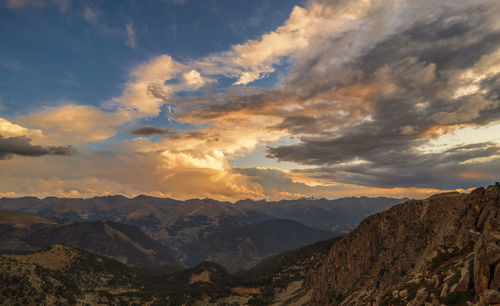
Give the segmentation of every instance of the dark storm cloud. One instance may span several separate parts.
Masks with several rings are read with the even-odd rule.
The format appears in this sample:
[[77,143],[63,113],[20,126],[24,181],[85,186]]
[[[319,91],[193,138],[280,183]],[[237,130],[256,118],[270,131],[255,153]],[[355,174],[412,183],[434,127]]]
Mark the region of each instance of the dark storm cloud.
[[0,135],[0,159],[10,159],[13,155],[30,156],[34,157],[46,155],[52,155],[69,156],[75,154],[75,150],[70,146],[47,146],[47,147],[36,145],[31,145],[31,139],[24,136],[11,137],[5,138]]
[[165,135],[169,133],[169,130],[165,128],[161,128],[153,126],[143,126],[130,130],[131,135],[144,136],[161,135]]
[[[491,19],[487,7],[478,7],[471,10],[446,14],[429,22],[418,24],[407,30],[380,42],[357,59],[341,67],[328,64],[328,51],[293,71],[289,86],[299,88],[313,96],[331,86],[345,87],[355,83],[365,83],[389,78],[397,87],[391,94],[366,100],[372,110],[368,121],[351,126],[346,126],[334,132],[323,132],[325,124],[315,124],[309,117],[306,124],[296,116],[285,118],[280,127],[305,135],[300,138],[301,143],[267,149],[270,157],[280,160],[321,166],[311,170],[300,170],[316,178],[381,187],[401,186],[406,187],[418,186],[423,187],[454,188],[476,186],[498,178],[499,163],[495,161],[479,164],[465,163],[467,160],[499,154],[499,148],[494,144],[487,143],[458,147],[446,152],[434,153],[422,152],[417,149],[425,139],[422,135],[433,127],[441,125],[471,124],[484,125],[500,119],[499,84],[498,75],[487,75],[479,84],[481,90],[471,95],[452,97],[460,85],[456,83],[463,71],[471,69],[483,58],[500,49],[500,32],[491,32]],[[348,82],[337,82],[337,75],[346,70]],[[323,73],[317,73],[317,67],[323,67]],[[349,162],[357,160],[365,161],[358,164]],[[333,119],[331,126],[340,126]],[[484,175],[468,175],[473,172]],[[308,84],[305,89],[301,84]]]
[[[395,186],[404,187],[429,187],[447,189],[463,188],[463,186],[474,186],[487,184],[494,180],[499,178],[500,165],[496,163],[483,164],[479,163],[464,163],[465,161],[476,158],[484,158],[500,153],[500,149],[490,142],[459,147],[444,152],[418,155],[418,152],[400,152],[393,150],[374,152],[366,152],[372,156],[360,156],[369,162],[357,164],[340,164],[295,171],[306,173],[315,178],[332,180],[347,183],[355,182],[359,184],[386,188]],[[465,175],[469,173],[480,173],[481,177],[472,177]]]
[[143,126],[131,130],[130,132],[132,135],[143,136],[147,136],[160,135],[167,138],[174,139],[196,139],[203,140],[209,142],[215,142],[219,141],[220,136],[216,133],[212,134],[202,131],[189,131],[181,133],[177,131],[173,131],[165,128],[161,128],[152,126]]

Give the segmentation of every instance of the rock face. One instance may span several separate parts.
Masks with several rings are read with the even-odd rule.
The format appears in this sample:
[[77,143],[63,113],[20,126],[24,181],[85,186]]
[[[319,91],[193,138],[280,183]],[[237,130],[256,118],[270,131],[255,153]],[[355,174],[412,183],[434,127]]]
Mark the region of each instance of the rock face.
[[468,194],[451,193],[436,195],[424,200],[411,200],[392,208],[385,212],[370,216],[362,222],[358,228],[346,235],[332,247],[323,266],[312,275],[307,285],[313,290],[312,303],[320,305],[398,304],[421,305],[427,303],[458,304],[470,301],[484,304],[497,303],[500,287],[500,183],[486,188],[479,188]]

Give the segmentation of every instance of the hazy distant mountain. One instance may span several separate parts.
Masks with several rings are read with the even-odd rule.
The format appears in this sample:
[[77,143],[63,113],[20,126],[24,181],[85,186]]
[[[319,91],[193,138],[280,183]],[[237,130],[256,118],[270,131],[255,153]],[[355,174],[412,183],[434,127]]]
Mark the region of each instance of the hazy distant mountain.
[[304,198],[295,200],[269,201],[260,201],[244,200],[236,202],[235,206],[244,211],[251,220],[256,222],[278,218],[285,219],[295,220],[308,226],[338,233],[344,233],[349,231],[356,227],[364,218],[372,214],[383,211],[396,204],[403,202],[404,199],[385,198],[381,197],[375,198],[361,197],[359,198],[351,197],[333,200],[308,198]]
[[[205,259],[214,259],[232,271],[249,267],[265,256],[291,248],[296,248],[326,238],[323,232],[314,239],[296,240],[288,237],[275,252],[263,252],[264,247],[254,241],[250,243],[245,239],[234,239],[237,235],[244,237],[250,237],[257,227],[243,227],[251,224],[278,219],[294,220],[310,227],[331,232],[338,235],[355,228],[361,219],[372,213],[382,211],[401,201],[389,198],[348,198],[336,200],[318,199],[303,199],[272,202],[245,200],[234,204],[207,199],[197,199],[182,201],[144,196],[129,198],[121,196],[109,196],[87,199],[70,199],[50,197],[43,199],[28,197],[14,199],[6,198],[0,199],[0,209],[28,212],[47,217],[66,219],[74,221],[93,221],[106,219],[125,224],[136,226],[152,238],[175,250],[177,256],[192,267]],[[221,250],[230,251],[217,244],[206,242],[215,237],[220,241],[230,241],[235,244],[231,253],[234,257],[222,260]],[[199,254],[199,245],[204,247],[204,255]],[[260,236],[274,237],[273,233],[269,232]],[[276,232],[283,232],[286,227]],[[236,236],[232,231],[239,231]],[[243,229],[250,232],[243,233]]]
[[38,250],[52,244],[62,244],[78,248],[104,256],[110,257],[132,266],[150,266],[167,265],[177,269],[182,267],[173,250],[150,238],[135,227],[105,220],[89,222],[60,222],[25,213],[0,211],[0,253],[24,253]]
[[333,233],[312,228],[291,220],[276,219],[258,223],[238,226],[234,227],[229,230],[217,230],[207,234],[207,236],[202,238],[197,244],[193,245],[186,263],[190,265],[196,264],[202,261],[210,261],[220,264],[231,272],[249,268],[256,265],[264,258],[284,251],[293,249],[319,241],[331,238]]
[[[232,276],[221,265],[205,262],[194,268],[167,274],[161,271],[140,271],[125,267],[121,270],[116,262],[103,265],[98,257],[75,250],[58,247],[47,256],[47,251],[31,255],[0,256],[0,282],[10,284],[0,291],[0,302],[9,304],[38,301],[86,301],[90,303],[143,303],[159,301],[168,305],[190,304],[217,305],[312,305],[447,305],[494,305],[500,303],[500,184],[486,188],[479,188],[468,194],[453,193],[437,195],[424,200],[411,200],[365,219],[358,228],[340,238],[335,238],[267,258],[250,270]],[[103,288],[96,293],[95,287]]]

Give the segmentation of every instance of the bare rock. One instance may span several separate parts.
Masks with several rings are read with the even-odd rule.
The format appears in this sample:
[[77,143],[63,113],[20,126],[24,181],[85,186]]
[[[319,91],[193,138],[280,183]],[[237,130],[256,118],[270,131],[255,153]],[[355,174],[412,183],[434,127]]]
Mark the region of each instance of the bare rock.
[[469,286],[470,280],[470,274],[469,270],[470,266],[470,262],[469,261],[465,261],[464,265],[461,270],[461,275],[460,279],[456,285],[451,291],[454,292],[461,293],[466,292]]
[[500,264],[499,262],[496,266],[493,278],[492,289],[499,290],[500,290]]
[[495,304],[500,304],[500,292],[497,292],[499,291],[488,289],[490,290],[485,290],[484,293],[481,297],[481,302],[485,303],[486,305]]
[[443,286],[442,290],[441,291],[440,296],[443,297],[447,296],[448,294],[449,287],[447,283],[446,282]]
[[422,303],[424,303],[427,298],[429,295],[425,288],[420,288],[417,292],[415,299],[416,299]]
[[[371,292],[363,299],[368,300],[380,296],[394,298],[397,294],[388,288],[403,288],[408,284],[414,288],[423,281],[432,287],[440,290],[440,296],[444,297],[452,293],[465,293],[470,289],[471,279],[476,294],[474,302],[487,290],[499,290],[500,283],[500,184],[486,188],[479,188],[468,194],[441,194],[422,200],[411,200],[378,214],[368,217],[354,230],[345,235],[333,245],[323,265],[311,277],[312,303],[318,305],[333,305],[339,296],[346,300],[360,290],[367,289]],[[428,292],[422,291],[409,304],[424,304],[428,296]],[[409,293],[402,290],[398,292],[400,300],[410,301]],[[389,300],[381,298],[384,303]],[[456,268],[460,269],[457,276]]]
[[399,297],[403,300],[407,300],[408,296],[408,291],[406,288],[405,290],[401,290],[399,293]]

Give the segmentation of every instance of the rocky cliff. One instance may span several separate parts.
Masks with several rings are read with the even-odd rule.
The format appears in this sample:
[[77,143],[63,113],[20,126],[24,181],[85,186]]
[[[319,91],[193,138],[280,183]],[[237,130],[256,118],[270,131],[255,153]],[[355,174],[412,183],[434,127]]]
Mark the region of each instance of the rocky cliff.
[[392,208],[385,212],[370,216],[362,222],[358,228],[346,235],[332,247],[323,266],[318,271],[311,274],[307,285],[312,291],[312,303],[319,305],[357,305],[361,304],[386,305],[463,304],[470,303],[484,305],[500,303],[500,183],[486,188],[479,188],[468,194],[451,193],[436,195],[424,200],[411,200]]

